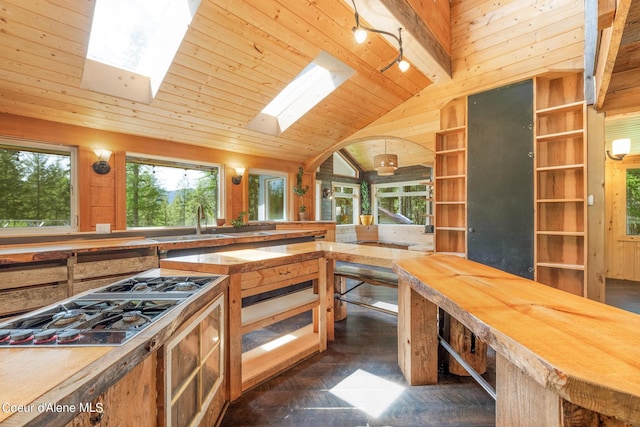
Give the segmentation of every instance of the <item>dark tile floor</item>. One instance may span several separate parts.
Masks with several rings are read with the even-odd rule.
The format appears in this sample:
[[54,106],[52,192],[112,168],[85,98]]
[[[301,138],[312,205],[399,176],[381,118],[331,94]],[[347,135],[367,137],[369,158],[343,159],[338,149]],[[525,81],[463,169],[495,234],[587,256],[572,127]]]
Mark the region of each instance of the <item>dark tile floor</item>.
[[[230,405],[222,422],[222,427],[263,426],[345,427],[350,426],[468,426],[495,426],[495,402],[471,379],[441,373],[438,385],[411,387],[406,383],[397,364],[396,317],[350,304],[348,319],[336,323],[336,338],[325,352],[315,355],[284,373],[248,392]],[[640,283],[607,280],[607,303],[640,314]],[[396,293],[393,289],[364,285],[357,290],[360,295],[392,303],[396,303]],[[495,386],[495,355],[490,350],[488,370],[484,377]]]
[[[494,401],[471,379],[442,374],[439,385],[412,387],[407,384],[397,364],[397,318],[387,314],[351,305],[347,319],[336,324],[336,340],[330,343],[328,350],[304,361],[290,370],[246,393],[229,406],[221,426],[319,426],[493,426],[495,422]],[[363,285],[359,290],[360,294],[395,303],[394,289]],[[485,377],[491,382],[495,381],[494,361],[492,356],[490,366]]]
[[637,314],[640,314],[640,283],[636,282],[612,279],[607,279],[606,284],[606,303]]

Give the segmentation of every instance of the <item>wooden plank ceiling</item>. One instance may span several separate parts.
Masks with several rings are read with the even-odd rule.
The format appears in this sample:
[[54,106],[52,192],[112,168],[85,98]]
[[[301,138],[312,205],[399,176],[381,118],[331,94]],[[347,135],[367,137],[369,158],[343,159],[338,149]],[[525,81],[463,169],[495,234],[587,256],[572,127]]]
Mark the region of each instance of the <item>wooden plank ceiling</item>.
[[[76,125],[197,145],[241,153],[304,163],[366,126],[431,84],[431,80],[414,65],[404,75],[394,66],[384,73],[378,71],[397,56],[398,48],[380,36],[372,34],[364,45],[356,45],[351,32],[354,21],[353,9],[345,0],[203,0],[182,44],[155,99],[148,105],[85,90],[80,88],[94,5],[93,1],[61,0],[42,1],[0,0],[0,112]],[[285,132],[276,137],[247,129],[247,125],[322,49],[356,70],[352,77]],[[402,165],[424,163],[424,154],[404,157]],[[385,149],[379,142],[367,148],[367,159]],[[386,148],[391,152],[396,148],[391,145]]]
[[606,125],[605,138],[608,144],[613,140],[619,138],[630,138],[632,142],[631,153],[640,154],[640,0],[625,0],[618,3],[616,11],[614,3],[611,8],[610,20],[604,24],[601,41],[601,50],[612,50],[617,52],[608,58],[602,57],[600,67],[606,70],[603,79],[604,88],[597,102],[597,109],[606,113]]

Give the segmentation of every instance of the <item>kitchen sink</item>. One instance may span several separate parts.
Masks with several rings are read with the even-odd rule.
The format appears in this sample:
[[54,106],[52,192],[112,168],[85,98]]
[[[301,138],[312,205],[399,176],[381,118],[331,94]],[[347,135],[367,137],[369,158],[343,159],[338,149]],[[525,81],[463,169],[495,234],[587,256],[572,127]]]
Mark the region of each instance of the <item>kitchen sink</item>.
[[159,242],[180,241],[201,240],[223,238],[229,238],[229,235],[221,234],[194,234],[190,235],[165,236],[156,237],[152,237],[148,239]]

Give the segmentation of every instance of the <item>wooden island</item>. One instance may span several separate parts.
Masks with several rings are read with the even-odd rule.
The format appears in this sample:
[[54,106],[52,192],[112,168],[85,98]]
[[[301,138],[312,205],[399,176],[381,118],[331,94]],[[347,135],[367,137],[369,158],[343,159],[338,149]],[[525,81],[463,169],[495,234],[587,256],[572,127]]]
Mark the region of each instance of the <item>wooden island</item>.
[[400,261],[394,268],[399,277],[399,364],[410,384],[428,384],[437,382],[438,335],[436,318],[439,307],[458,320],[496,351],[496,377],[497,381],[496,424],[500,426],[571,426],[594,425],[621,426],[640,425],[640,350],[638,336],[640,329],[640,316],[597,302],[562,291],[471,261],[450,255],[436,254],[430,257]]

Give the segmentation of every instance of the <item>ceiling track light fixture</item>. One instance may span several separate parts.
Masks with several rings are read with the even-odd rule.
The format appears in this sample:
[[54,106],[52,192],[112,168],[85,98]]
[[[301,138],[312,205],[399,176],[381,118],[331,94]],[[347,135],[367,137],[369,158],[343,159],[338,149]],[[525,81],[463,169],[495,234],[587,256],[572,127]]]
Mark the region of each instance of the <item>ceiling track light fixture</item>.
[[401,72],[405,72],[409,69],[410,65],[403,57],[402,34],[401,35],[402,27],[398,28],[398,35],[386,31],[380,30],[362,25],[359,20],[360,17],[354,0],[352,1],[355,13],[355,25],[352,29],[356,41],[359,45],[366,40],[368,32],[373,32],[389,36],[393,38],[397,41],[399,46],[398,50],[399,52],[397,57],[391,62],[380,70],[380,72],[384,72],[397,63]]

